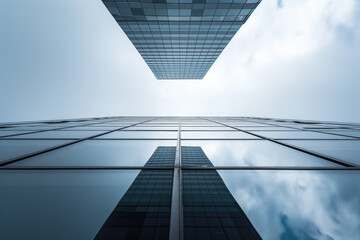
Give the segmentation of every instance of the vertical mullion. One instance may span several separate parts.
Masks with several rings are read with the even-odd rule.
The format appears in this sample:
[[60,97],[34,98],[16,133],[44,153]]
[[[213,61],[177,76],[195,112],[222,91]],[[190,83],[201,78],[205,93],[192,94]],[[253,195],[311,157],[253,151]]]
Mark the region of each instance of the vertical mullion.
[[181,184],[181,124],[179,120],[179,122],[176,153],[174,167],[173,185],[172,192],[171,215],[170,219],[170,223],[169,240],[182,240],[182,207]]
[[179,174],[179,188],[180,192],[179,197],[179,204],[180,202],[179,209],[179,239],[182,240],[183,240],[183,234],[184,230],[183,225],[183,193],[182,174],[182,156],[181,145],[182,147],[181,140],[181,119],[179,119],[179,140],[178,138],[179,144]]

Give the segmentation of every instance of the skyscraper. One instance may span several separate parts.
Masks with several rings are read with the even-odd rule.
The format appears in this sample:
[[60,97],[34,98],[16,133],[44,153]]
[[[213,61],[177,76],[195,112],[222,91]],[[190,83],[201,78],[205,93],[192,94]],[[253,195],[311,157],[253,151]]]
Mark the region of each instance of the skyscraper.
[[244,24],[261,1],[262,0],[164,0],[119,1],[111,0],[103,0],[105,5],[144,59],[158,80],[159,79],[202,79],[223,50],[238,30]]
[[48,121],[4,123],[0,125],[0,239],[233,239],[356,239],[359,234],[360,205],[358,200],[360,195],[360,170],[358,157],[360,153],[360,124],[354,123],[242,117],[111,117]]

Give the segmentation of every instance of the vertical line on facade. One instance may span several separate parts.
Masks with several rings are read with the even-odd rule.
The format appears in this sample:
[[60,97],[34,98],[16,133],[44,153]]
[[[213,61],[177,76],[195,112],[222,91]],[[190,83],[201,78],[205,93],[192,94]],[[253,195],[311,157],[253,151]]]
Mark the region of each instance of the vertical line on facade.
[[172,194],[171,213],[170,222],[170,227],[169,240],[182,240],[182,211],[181,182],[181,128],[181,124],[179,121],[178,131],[177,144],[175,160],[174,167],[173,185]]

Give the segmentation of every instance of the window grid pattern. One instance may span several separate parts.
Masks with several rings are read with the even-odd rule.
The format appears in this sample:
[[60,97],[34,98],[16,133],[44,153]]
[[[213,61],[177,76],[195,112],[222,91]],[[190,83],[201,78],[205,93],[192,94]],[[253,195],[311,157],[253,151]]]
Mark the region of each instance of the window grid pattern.
[[[209,239],[225,239],[229,240],[246,239],[261,239],[253,226],[227,188],[225,184],[216,170],[182,170],[183,184],[183,196],[184,240]],[[182,147],[182,164],[185,166],[199,166],[204,167],[209,166],[213,166],[200,147]]]
[[[230,203],[224,198],[226,190],[220,188],[221,182],[216,171],[208,168],[227,170],[237,170],[251,169],[253,177],[262,170],[276,170],[280,176],[288,174],[288,170],[303,171],[309,173],[321,171],[325,173],[329,172],[358,174],[360,169],[359,165],[360,145],[360,123],[316,121],[264,118],[232,117],[149,117],[116,117],[27,122],[12,122],[0,124],[0,173],[10,171],[17,173],[41,171],[48,174],[54,172],[73,171],[74,175],[88,171],[86,167],[59,166],[49,167],[47,165],[35,167],[28,166],[22,167],[11,165],[14,161],[18,163],[25,162],[29,163],[34,155],[44,156],[49,152],[53,153],[60,148],[68,149],[84,141],[98,142],[98,131],[102,131],[104,135],[116,131],[136,130],[140,131],[176,131],[180,122],[179,137],[182,131],[200,131],[204,133],[218,131],[238,131],[256,135],[257,139],[220,139],[230,145],[235,142],[256,141],[271,142],[283,148],[289,148],[302,154],[306,157],[312,152],[323,161],[339,160],[338,167],[327,166],[319,167],[311,167],[271,166],[271,168],[264,168],[256,166],[248,166],[244,168],[235,166],[213,165],[208,160],[205,154],[210,155],[206,148],[204,152],[196,150],[195,144],[186,146],[187,139],[179,139],[180,145],[187,147],[187,151],[182,152],[181,156],[182,164],[180,168],[183,174],[184,194],[186,194],[186,204],[211,204],[223,201]],[[169,221],[172,187],[175,167],[173,160],[176,150],[167,143],[158,148],[151,157],[149,152],[150,161],[143,167],[121,166],[114,168],[99,165],[91,168],[109,173],[114,169],[142,169],[136,180],[129,189],[129,193],[122,198],[119,203],[124,199],[124,203],[133,205],[125,209],[130,211],[144,210],[138,219],[126,222],[127,227],[114,229],[108,237],[122,235],[137,239],[144,234],[150,238],[160,239],[169,232],[169,225],[164,226],[165,219]],[[229,214],[225,207],[224,214],[216,212],[219,221],[206,219],[206,222],[196,214],[207,214],[197,206],[195,215],[191,215],[194,208],[189,209],[186,205],[183,212],[189,211],[190,216],[201,219],[191,220],[186,217],[183,226],[189,239],[196,238],[202,234],[215,234],[219,238],[245,234],[240,232],[228,231],[229,223],[240,227],[240,218],[231,222],[221,217]],[[85,131],[94,133],[92,135],[64,141],[58,139],[41,136],[20,139],[21,136],[29,136],[36,133],[49,133],[53,136],[62,131],[76,132]],[[139,140],[135,137],[126,140],[112,139],[100,141],[128,141]],[[199,143],[210,142],[214,139],[205,136]],[[198,223],[203,225],[203,230],[194,229]],[[262,238],[267,239],[261,230],[256,228]],[[195,194],[210,194],[205,198]],[[223,224],[219,228],[215,226],[214,222]],[[224,153],[225,158],[229,156],[230,150]],[[156,138],[150,138],[144,141],[152,142]],[[142,216],[146,219],[146,224],[140,220]],[[212,194],[221,194],[221,199]],[[215,144],[212,152],[217,150]],[[145,207],[139,209],[134,205]],[[190,227],[189,222],[196,224]],[[143,169],[150,167],[159,169]],[[227,178],[222,174],[224,181]],[[241,185],[242,181],[235,184]],[[244,173],[238,170],[238,174]],[[211,158],[214,163],[215,159]]]
[[123,0],[119,1],[107,0],[103,0],[105,5],[131,41],[137,49],[152,71],[157,79],[202,79],[231,39],[248,18],[262,0],[141,0]]
[[147,163],[146,162],[145,166],[152,167],[170,167],[174,166],[174,162],[176,151],[176,147],[158,147]]
[[[100,133],[105,134],[121,129],[121,131],[134,130],[138,132],[159,131],[176,131],[177,127],[175,125],[181,121],[182,126],[181,131],[186,132],[202,132],[202,134],[217,132],[242,131],[248,134],[255,134],[256,138],[245,140],[250,141],[269,141],[269,140],[296,146],[300,146],[304,150],[308,150],[321,155],[317,156],[328,160],[324,156],[336,157],[338,159],[350,162],[356,165],[360,165],[358,158],[360,146],[360,125],[355,123],[327,122],[299,120],[276,119],[233,117],[224,117],[218,118],[214,117],[202,118],[193,117],[181,118],[159,118],[159,120],[155,117],[114,117],[110,118],[75,119],[70,120],[34,122],[4,123],[0,125],[0,152],[5,153],[0,156],[0,166],[7,165],[10,160],[14,159],[23,159],[26,161],[27,155],[44,151],[49,151],[49,147],[53,147],[54,150],[66,143],[77,142],[84,140],[96,141],[102,138],[95,135]],[[326,141],[337,146],[337,151],[334,156],[334,149],[321,147],[320,145],[324,146]],[[319,147],[309,144],[304,144],[309,141],[313,141],[318,143]],[[214,140],[214,138],[204,136],[200,141]],[[125,140],[131,140],[144,139],[138,137],[130,137]],[[236,141],[242,141],[242,139],[233,140],[221,138],[221,140]],[[71,138],[67,137],[63,132],[70,132]],[[157,139],[156,137],[146,137],[149,141]],[[106,141],[112,141],[117,139],[113,138]],[[86,132],[86,134],[77,134],[82,132]],[[186,140],[191,140],[191,138],[186,138]],[[36,142],[36,147],[32,145]],[[168,129],[170,125],[172,129]],[[296,148],[297,151],[302,150]]]
[[[126,240],[143,239],[168,239],[169,233],[170,216],[172,189],[173,170],[142,170],[119,202],[98,233],[95,239],[122,239]],[[170,166],[174,165],[176,147],[158,147],[145,166]]]
[[213,167],[213,165],[208,159],[205,154],[200,147],[194,147],[186,146],[182,146],[182,165],[186,167]]

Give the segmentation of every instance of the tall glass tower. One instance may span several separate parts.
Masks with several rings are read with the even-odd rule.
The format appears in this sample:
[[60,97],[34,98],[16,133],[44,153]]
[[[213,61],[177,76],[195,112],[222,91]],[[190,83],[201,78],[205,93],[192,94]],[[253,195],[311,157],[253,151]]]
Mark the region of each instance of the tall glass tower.
[[118,117],[0,123],[0,239],[77,239],[169,239],[173,240],[232,239],[343,239],[348,240],[357,239],[360,234],[360,184],[360,123],[241,117],[125,117]]
[[159,79],[202,79],[223,50],[238,30],[244,24],[261,1],[260,0],[143,0],[115,1],[117,0],[103,0],[105,5],[144,59],[158,80]]

